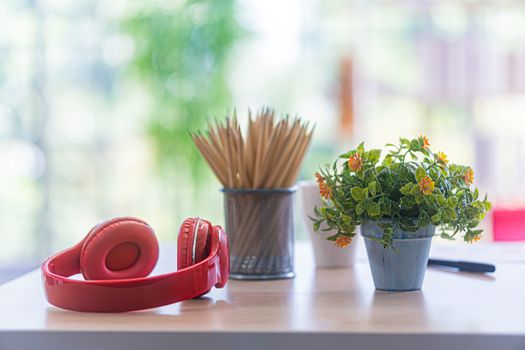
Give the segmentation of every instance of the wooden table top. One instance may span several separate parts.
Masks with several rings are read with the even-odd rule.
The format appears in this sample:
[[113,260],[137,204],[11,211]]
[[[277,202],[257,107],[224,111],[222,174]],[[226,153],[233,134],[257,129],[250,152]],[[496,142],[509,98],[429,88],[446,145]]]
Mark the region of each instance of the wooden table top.
[[[288,280],[264,281],[230,281],[225,289],[214,289],[206,297],[151,310],[119,314],[80,313],[61,310],[49,305],[44,298],[39,270],[31,272],[0,287],[0,332],[21,335],[25,332],[126,332],[145,333],[149,332],[190,333],[243,333],[332,334],[459,335],[520,336],[514,339],[525,347],[525,244],[479,243],[475,245],[434,243],[431,256],[437,258],[475,259],[497,264],[497,273],[486,275],[456,272],[437,268],[428,268],[422,291],[393,293],[375,291],[361,239],[355,266],[350,268],[315,270],[311,249],[307,242],[298,243],[296,249],[296,278]],[[161,251],[161,259],[155,272],[168,272],[176,266],[175,246],[165,246]]]

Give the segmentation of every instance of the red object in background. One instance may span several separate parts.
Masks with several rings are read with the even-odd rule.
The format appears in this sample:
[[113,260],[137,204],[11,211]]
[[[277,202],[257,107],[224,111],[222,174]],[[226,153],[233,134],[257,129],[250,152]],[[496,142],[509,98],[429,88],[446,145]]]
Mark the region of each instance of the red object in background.
[[492,210],[493,228],[493,236],[495,241],[525,241],[525,208],[513,209],[498,209],[496,208]]
[[[151,277],[146,277],[154,268],[158,255],[158,242],[150,226],[140,219],[126,217],[110,220],[94,227],[80,243],[49,258],[41,265],[45,292],[48,302],[58,307],[75,311],[98,312],[120,312],[152,308],[198,297],[210,291],[213,286],[221,288],[226,284],[229,274],[229,258],[227,237],[221,226],[212,226],[210,222],[196,218],[186,219],[179,230],[177,249],[178,261],[178,271]],[[75,280],[68,277],[82,272],[85,280]]]
[[350,56],[342,59],[340,66],[340,74],[339,81],[340,79],[339,96],[340,118],[340,126],[345,136],[352,136],[354,129],[354,110],[353,77],[353,62]]

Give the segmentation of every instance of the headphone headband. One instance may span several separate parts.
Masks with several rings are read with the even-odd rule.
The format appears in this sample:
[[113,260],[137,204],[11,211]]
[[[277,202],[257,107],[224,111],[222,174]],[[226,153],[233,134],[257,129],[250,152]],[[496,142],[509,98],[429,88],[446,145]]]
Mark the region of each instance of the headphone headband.
[[[49,302],[58,307],[75,311],[98,312],[119,312],[153,308],[200,296],[206,293],[213,287],[222,288],[226,283],[229,273],[229,262],[227,237],[223,229],[219,226],[213,226],[210,238],[210,251],[208,256],[201,261],[177,271],[151,277],[144,277],[110,280],[76,280],[68,277],[80,273],[80,257],[84,240],[72,247],[56,254],[47,259],[42,265],[42,271],[45,294]],[[197,230],[202,221],[198,219],[195,226]]]

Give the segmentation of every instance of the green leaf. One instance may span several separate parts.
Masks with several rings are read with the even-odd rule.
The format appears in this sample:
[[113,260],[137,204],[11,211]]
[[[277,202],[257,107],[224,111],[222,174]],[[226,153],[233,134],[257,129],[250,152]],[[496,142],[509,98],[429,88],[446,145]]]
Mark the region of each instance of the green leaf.
[[417,226],[412,219],[410,219],[406,217],[402,217],[400,221],[400,224],[401,228],[407,231],[413,232],[417,230]]
[[417,139],[415,139],[410,142],[410,149],[413,151],[419,151],[422,147],[419,140]]
[[416,179],[419,183],[423,177],[424,178],[427,174],[425,170],[422,166],[419,166],[416,171]]
[[420,190],[419,185],[415,184],[414,184],[410,192],[410,194],[414,195],[418,195],[416,194],[420,193]]
[[431,225],[431,220],[429,216],[428,217],[428,213],[423,210],[424,211],[420,211],[418,228],[419,227],[424,227],[429,225],[430,223]]
[[380,200],[381,214],[384,216],[390,216],[391,214],[391,206],[390,201],[382,197]]
[[399,189],[400,193],[402,193],[404,195],[408,195],[412,193],[412,189],[417,185],[413,183],[407,183]]
[[455,220],[457,219],[457,214],[455,210],[450,208],[446,208],[445,211],[446,214],[449,219],[454,221]]
[[364,204],[363,202],[359,202],[356,206],[355,210],[357,215],[359,216],[363,214],[365,209]]
[[373,181],[368,185],[368,189],[371,195],[374,196],[376,195],[377,187],[377,182]]
[[419,191],[415,194],[415,198],[416,204],[420,204],[424,202],[424,195],[420,192]]
[[441,216],[439,212],[437,213],[431,217],[432,223],[435,225],[439,225],[441,222]]
[[365,190],[359,187],[352,187],[351,190],[351,195],[354,200],[358,202],[359,202],[365,199]]
[[367,214],[372,217],[376,217],[380,215],[380,207],[379,203],[375,202],[369,202],[367,206]]
[[451,208],[452,209],[456,208],[456,207],[458,203],[458,199],[455,197],[449,197],[447,200],[446,204],[447,208]]
[[439,174],[437,170],[433,167],[429,169],[430,177],[434,179],[437,179],[439,176]]
[[374,149],[368,152],[368,158],[371,163],[375,164],[379,161],[381,154],[381,150],[377,149]]
[[479,201],[476,201],[471,204],[474,208],[480,209],[484,209],[484,203]]
[[327,240],[332,241],[336,241],[338,236],[338,234],[333,235],[326,238]]
[[358,145],[357,149],[357,153],[361,155],[364,153],[364,142],[362,142]]
[[410,208],[414,206],[416,203],[415,198],[412,196],[405,196],[407,197],[402,197],[400,201],[401,207],[407,209],[405,208]]
[[441,237],[441,238],[449,240],[453,240],[455,238],[448,233],[446,231],[442,231],[440,235]]
[[393,158],[390,156],[388,156],[383,160],[382,165],[388,167],[393,163]]
[[338,156],[340,157],[337,158],[343,159],[347,159],[354,155],[356,152],[355,150],[351,150],[351,151],[344,153]]
[[319,231],[320,226],[321,222],[319,221],[315,221],[313,224],[314,231],[317,232]]

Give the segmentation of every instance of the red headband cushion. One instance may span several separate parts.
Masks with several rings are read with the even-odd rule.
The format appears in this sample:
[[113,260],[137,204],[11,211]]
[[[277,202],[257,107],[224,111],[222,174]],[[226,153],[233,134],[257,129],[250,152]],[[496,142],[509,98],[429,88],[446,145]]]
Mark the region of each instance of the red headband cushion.
[[[178,237],[177,248],[178,248],[177,263],[178,270],[188,267],[205,259],[210,254],[210,239],[211,223],[206,220],[201,220],[197,218],[189,218],[184,221],[179,231]],[[195,261],[193,261],[193,255],[195,252]],[[197,231],[194,227],[199,224]],[[197,233],[197,237],[193,236]]]
[[94,227],[85,239],[80,256],[80,270],[86,280],[123,279],[147,276],[153,270],[158,258],[158,242],[151,227],[140,219],[125,217],[110,220]]

